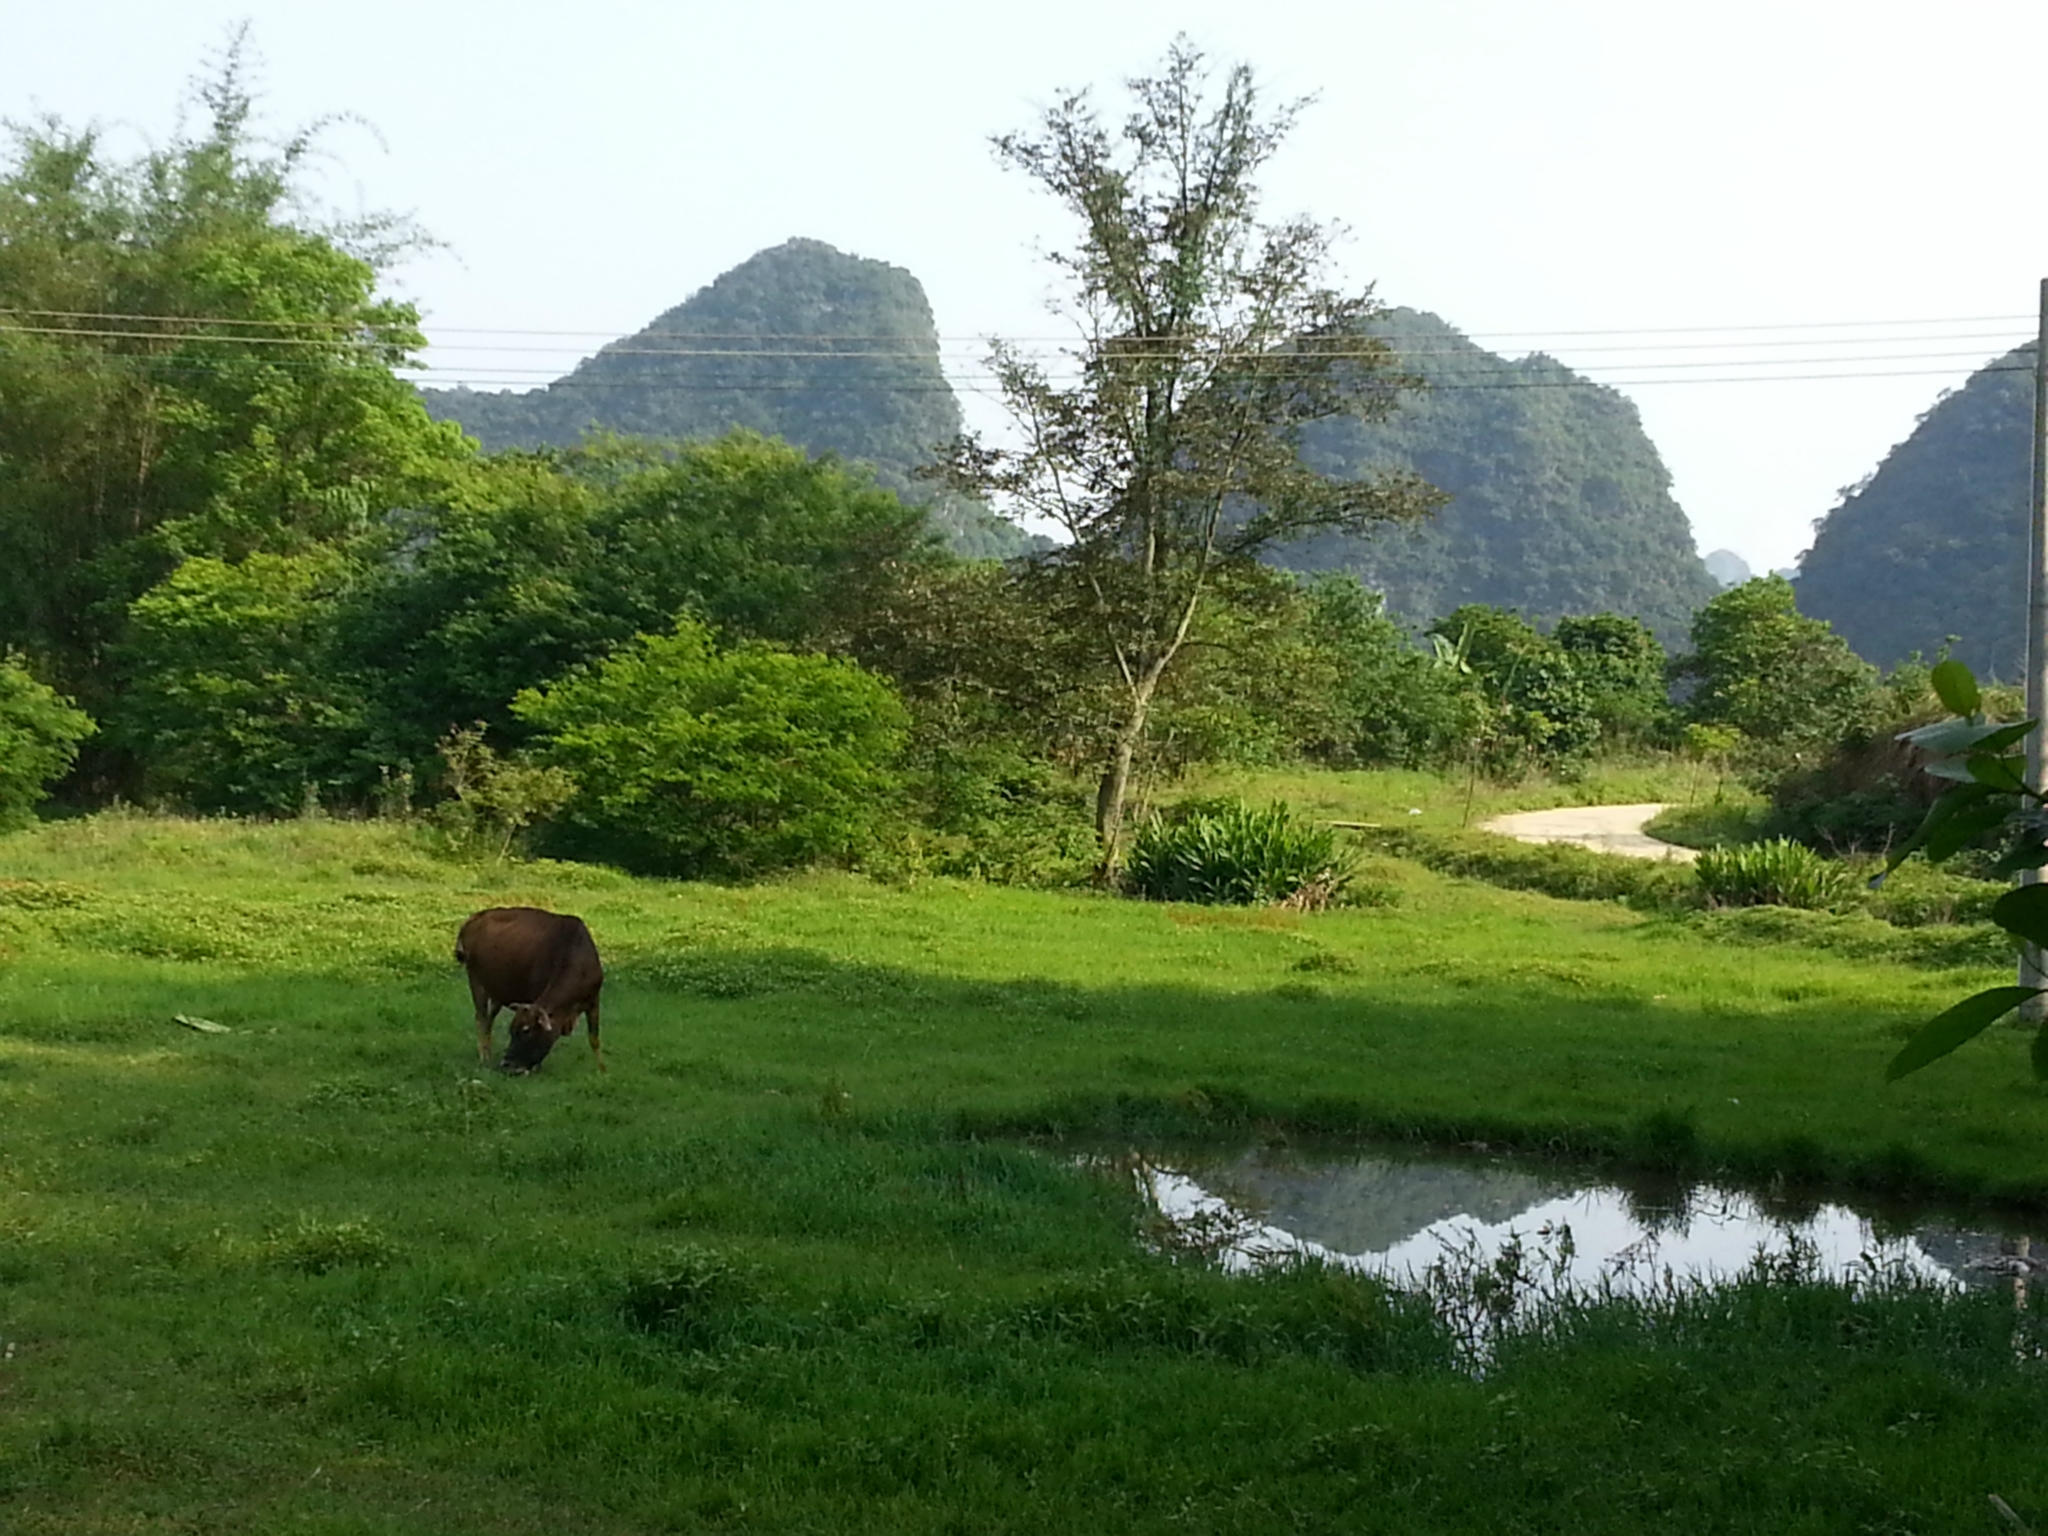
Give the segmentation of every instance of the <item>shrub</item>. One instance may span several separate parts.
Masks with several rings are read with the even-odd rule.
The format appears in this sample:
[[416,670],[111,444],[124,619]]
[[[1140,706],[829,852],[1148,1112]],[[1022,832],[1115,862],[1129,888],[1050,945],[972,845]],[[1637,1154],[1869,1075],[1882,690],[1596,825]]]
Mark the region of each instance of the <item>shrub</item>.
[[1551,638],[1568,657],[1589,698],[1592,715],[1599,722],[1601,744],[1642,746],[1669,738],[1675,716],[1668,699],[1668,656],[1654,634],[1639,619],[1608,613],[1558,619]]
[[896,814],[902,786],[896,765],[907,733],[907,713],[889,685],[851,662],[784,651],[758,643],[719,651],[705,625],[684,617],[669,636],[641,636],[596,666],[517,697],[513,711],[544,734],[537,755],[572,777],[578,789],[557,829],[576,851],[648,873],[735,879],[818,861],[855,861],[875,843]]
[[70,768],[80,742],[94,732],[94,722],[67,699],[33,677],[20,657],[0,654],[0,831],[27,823],[50,783]]
[[1349,862],[1337,849],[1334,831],[1299,822],[1285,804],[1275,803],[1261,810],[1236,800],[1192,802],[1170,817],[1154,815],[1136,837],[1125,870],[1126,888],[1146,899],[1242,905],[1289,901],[1320,907],[1338,895],[1350,876]]
[[[1932,690],[1930,668],[1916,659],[1901,664],[1880,686],[1878,720],[1868,731],[1855,732],[1809,766],[1785,773],[1772,788],[1767,833],[1786,836],[1835,855],[1860,852],[1884,854],[1910,839],[1949,782],[1926,773],[1921,756],[1904,734],[1942,718],[1946,710]],[[2023,702],[2010,688],[1986,691],[1982,702],[1993,718],[2016,719],[2024,713]]]
[[1081,790],[1011,741],[949,738],[927,722],[908,750],[906,780],[920,829],[918,864],[932,873],[1018,885],[1077,884],[1087,879],[1098,855],[1090,802]]
[[1718,906],[1780,905],[1811,910],[1830,909],[1850,900],[1854,879],[1844,867],[1826,860],[1803,845],[1784,837],[1773,840],[1702,851],[1695,866],[1698,880],[1711,903]]
[[486,744],[482,722],[471,727],[452,731],[438,743],[451,800],[442,808],[441,820],[455,842],[463,846],[479,835],[494,843],[497,856],[503,858],[520,832],[557,814],[574,797],[576,784],[566,771],[501,757]]

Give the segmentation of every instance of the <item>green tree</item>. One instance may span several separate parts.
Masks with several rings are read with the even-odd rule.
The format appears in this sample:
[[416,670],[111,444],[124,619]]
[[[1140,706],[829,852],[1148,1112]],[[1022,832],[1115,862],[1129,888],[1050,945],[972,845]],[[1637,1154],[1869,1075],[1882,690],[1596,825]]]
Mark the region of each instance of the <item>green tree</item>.
[[524,736],[509,710],[514,695],[604,654],[633,635],[632,627],[590,600],[590,587],[608,567],[596,522],[602,505],[601,489],[566,471],[553,455],[507,453],[477,460],[452,479],[443,496],[390,521],[382,549],[352,597],[338,639],[344,667],[367,680],[375,756],[381,761],[418,768],[430,762],[446,733],[480,723],[492,737]]
[[526,732],[509,707],[515,694],[603,656],[636,634],[666,632],[679,614],[693,614],[729,636],[836,650],[908,568],[945,559],[928,538],[922,514],[860,472],[752,433],[735,432],[717,440],[673,446],[604,438],[573,451],[499,454],[464,468],[439,502],[391,521],[385,557],[361,594],[346,636],[354,667],[377,680],[379,752],[391,761],[423,762],[447,731],[481,721],[493,737],[520,739]]
[[1552,638],[1543,635],[1515,613],[1481,604],[1465,604],[1438,620],[1427,633],[1445,640],[1476,681],[1491,708],[1468,749],[1478,752],[1479,765],[1494,773],[1512,773],[1531,764],[1554,766],[1584,758],[1599,738],[1601,729],[1592,698],[1569,654]]
[[413,360],[422,342],[414,309],[376,295],[377,264],[407,242],[403,225],[380,217],[322,229],[305,220],[302,172],[316,145],[311,130],[270,145],[258,136],[238,42],[197,90],[205,125],[129,162],[110,157],[95,130],[71,130],[54,121],[13,129],[13,150],[0,165],[0,641],[46,660],[53,676],[98,709],[118,686],[108,667],[133,601],[188,554],[234,560],[256,551],[285,554],[357,534],[388,508],[411,502],[466,452],[457,429],[433,423],[395,369]]
[[27,823],[52,782],[69,770],[80,743],[95,732],[91,718],[34,676],[20,656],[0,653],[0,830],[10,830]]
[[1603,740],[1619,745],[1644,745],[1670,735],[1674,715],[1668,696],[1669,659],[1654,633],[1641,620],[1612,613],[1560,617],[1550,638],[1567,657],[1587,693],[1592,714],[1599,723]]
[[1825,622],[1799,614],[1792,583],[1773,574],[1729,589],[1702,607],[1691,626],[1692,652],[1673,665],[1674,676],[1693,686],[1684,711],[1693,723],[1731,726],[1762,749],[1766,766],[1796,766],[1867,726],[1878,703],[1876,671],[1856,656]]
[[628,444],[602,445],[566,460],[572,472],[603,482],[602,509],[595,522],[602,568],[584,573],[582,598],[632,631],[664,629],[679,611],[690,610],[731,634],[796,646],[834,646],[903,564],[942,559],[921,511],[875,483],[867,472],[749,431],[734,431],[714,440],[654,451]]
[[1471,677],[1419,650],[1407,630],[1386,611],[1383,598],[1347,574],[1325,573],[1312,578],[1305,589],[1313,635],[1333,674],[1325,702],[1327,714],[1323,730],[1302,741],[1307,754],[1333,766],[1431,767],[1453,757],[1473,723]]
[[539,731],[542,762],[566,770],[577,786],[562,828],[576,849],[652,872],[699,877],[742,878],[812,861],[857,859],[887,827],[901,790],[897,766],[909,720],[890,686],[850,661],[783,651],[758,643],[720,651],[706,626],[685,617],[667,635],[639,637],[595,666],[519,696],[513,710]]
[[1071,290],[1063,308],[1082,338],[1054,367],[1011,344],[997,343],[989,362],[1023,444],[997,450],[963,437],[947,461],[955,486],[1058,524],[1068,543],[1043,557],[1054,624],[1091,637],[1119,685],[1114,727],[1099,770],[1096,822],[1106,870],[1119,860],[1131,773],[1163,681],[1181,654],[1221,570],[1316,529],[1356,530],[1425,513],[1435,500],[1413,475],[1331,479],[1302,462],[1301,433],[1313,423],[1349,414],[1385,415],[1404,383],[1385,345],[1362,331],[1376,307],[1368,294],[1342,295],[1322,284],[1331,233],[1308,220],[1261,223],[1256,176],[1292,128],[1296,107],[1266,108],[1247,68],[1232,68],[1212,102],[1201,55],[1183,39],[1170,50],[1159,76],[1131,81],[1132,111],[1117,133],[1105,128],[1085,93],[1066,95],[1045,114],[1039,133],[997,138],[998,157],[1036,182],[1079,222],[1078,243],[1051,257]]
[[279,815],[300,808],[308,793],[359,790],[367,773],[367,703],[362,689],[339,665],[337,636],[354,567],[339,551],[317,550],[291,556],[257,553],[232,563],[209,557],[190,558],[132,605],[125,660],[132,680],[116,701],[111,723],[145,765],[142,787],[147,795],[210,811]]

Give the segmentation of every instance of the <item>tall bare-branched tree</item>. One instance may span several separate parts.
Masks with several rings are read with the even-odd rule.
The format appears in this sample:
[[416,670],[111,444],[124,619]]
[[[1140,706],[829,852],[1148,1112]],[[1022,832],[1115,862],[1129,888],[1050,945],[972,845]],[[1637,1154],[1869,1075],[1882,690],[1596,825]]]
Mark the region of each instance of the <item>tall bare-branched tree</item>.
[[1248,67],[1227,70],[1218,100],[1201,52],[1178,39],[1156,77],[1130,81],[1131,111],[1119,129],[1106,128],[1086,92],[1067,94],[1045,113],[1039,131],[994,139],[999,160],[1033,178],[1080,223],[1076,243],[1048,254],[1064,281],[1053,311],[1075,327],[1076,339],[1049,359],[998,339],[989,361],[1019,433],[1017,447],[990,447],[971,435],[955,442],[944,462],[945,477],[1016,512],[1054,521],[1067,536],[1031,585],[1093,635],[1119,681],[1117,714],[1106,735],[1096,815],[1105,871],[1118,863],[1132,772],[1161,682],[1185,648],[1204,600],[1228,564],[1314,530],[1349,530],[1426,515],[1442,498],[1413,475],[1333,480],[1299,457],[1303,429],[1339,414],[1383,419],[1415,383],[1366,323],[1381,311],[1368,291],[1346,296],[1324,283],[1334,231],[1305,217],[1271,224],[1260,220],[1256,175],[1289,133],[1302,103],[1265,106]]

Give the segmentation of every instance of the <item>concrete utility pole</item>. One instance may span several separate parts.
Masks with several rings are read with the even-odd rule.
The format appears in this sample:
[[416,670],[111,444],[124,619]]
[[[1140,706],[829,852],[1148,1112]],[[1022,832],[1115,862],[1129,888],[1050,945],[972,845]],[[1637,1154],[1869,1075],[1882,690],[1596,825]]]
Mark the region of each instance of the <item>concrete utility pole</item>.
[[[2029,526],[2028,603],[2025,710],[2028,718],[2040,721],[2048,704],[2048,277],[2040,282],[2032,441],[2032,478]],[[2048,970],[2041,948],[2029,943],[2022,948],[2018,971],[2019,985],[2048,988]],[[2026,766],[2027,784],[2039,788],[2044,780],[2044,731],[2038,727],[2028,739]],[[2021,1006],[2021,1017],[2038,1023],[2048,1019],[2048,997],[2036,997]],[[2020,872],[2021,885],[2040,883],[2043,871],[2032,869]]]

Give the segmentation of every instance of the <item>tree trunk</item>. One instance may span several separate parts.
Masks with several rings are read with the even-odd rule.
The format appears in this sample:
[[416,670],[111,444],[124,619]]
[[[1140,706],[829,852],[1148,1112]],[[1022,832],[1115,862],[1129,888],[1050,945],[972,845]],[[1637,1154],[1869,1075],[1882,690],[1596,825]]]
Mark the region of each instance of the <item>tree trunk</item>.
[[1151,698],[1157,683],[1156,673],[1145,677],[1133,694],[1130,712],[1117,732],[1111,758],[1099,782],[1096,811],[1096,825],[1101,854],[1097,877],[1106,884],[1113,880],[1121,864],[1125,805],[1136,751],[1145,734]]

